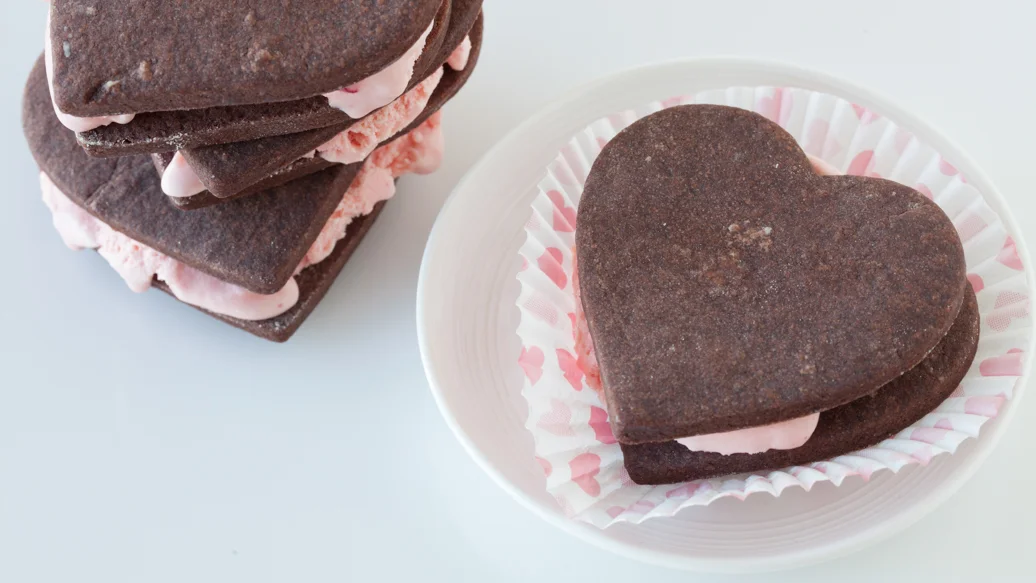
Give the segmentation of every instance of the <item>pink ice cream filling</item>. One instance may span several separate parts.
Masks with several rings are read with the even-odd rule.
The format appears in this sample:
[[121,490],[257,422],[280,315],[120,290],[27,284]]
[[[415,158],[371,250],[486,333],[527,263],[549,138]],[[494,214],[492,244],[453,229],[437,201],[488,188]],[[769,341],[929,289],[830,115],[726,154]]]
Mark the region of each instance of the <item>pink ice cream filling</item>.
[[771,450],[787,450],[796,449],[806,444],[818,425],[820,414],[816,413],[808,416],[765,426],[742,429],[729,432],[676,439],[675,441],[692,451],[710,452],[724,455],[761,453]]
[[434,27],[434,21],[405,54],[392,64],[371,76],[355,84],[325,95],[330,105],[344,112],[354,119],[359,119],[384,106],[403,94],[413,77],[414,68],[424,49],[427,39]]
[[176,152],[173,158],[162,173],[161,182],[161,188],[167,196],[179,198],[194,196],[206,190],[206,186],[202,182],[196,172],[189,164],[181,152]]
[[[357,122],[306,156],[318,155],[328,161],[343,164],[350,164],[362,161],[368,157],[380,143],[399,133],[416,120],[426,108],[432,95],[441,81],[444,71],[440,68],[422,82],[387,106]],[[166,195],[174,197],[189,197],[203,192],[206,188],[195,171],[179,151],[162,174],[162,190]]]
[[[717,453],[724,455],[761,453],[771,450],[789,450],[801,447],[807,443],[818,425],[820,412],[811,415],[765,426],[747,428],[728,432],[681,438],[674,441],[693,451]],[[572,280],[576,303],[574,329],[577,363],[583,371],[588,385],[604,399],[600,370],[581,300],[576,259],[573,249],[573,273]],[[815,171],[821,175],[838,175],[842,174],[834,166],[819,158],[809,155],[809,159]]]
[[78,206],[62,193],[44,172],[40,177],[44,202],[52,212],[54,225],[67,246],[75,250],[94,249],[122,276],[132,291],[140,293],[150,289],[154,277],[165,282],[175,296],[183,302],[217,313],[245,320],[259,320],[271,318],[286,312],[299,300],[299,289],[294,279],[272,296],[256,294],[234,285],[226,283],[186,265],[116,231]]
[[346,227],[357,217],[369,214],[376,204],[392,197],[396,192],[395,179],[405,174],[429,174],[436,171],[441,165],[445,149],[441,123],[441,112],[436,112],[417,128],[404,136],[376,150],[367,160],[349,189],[299,265],[298,271],[322,261],[331,253],[336,243],[345,236]]
[[75,132],[79,133],[88,131],[115,123],[124,125],[129,123],[135,118],[135,114],[129,114],[83,118],[70,115],[61,111],[53,99],[53,58],[51,42],[50,21],[49,11],[45,35],[45,66],[48,78],[48,85],[51,89],[52,103],[55,113],[62,125]]
[[451,54],[447,61],[447,65],[452,69],[456,71],[462,71],[467,68],[469,62],[472,49],[472,42],[470,36],[466,36],[462,42]]
[[382,108],[350,127],[316,149],[315,155],[328,161],[343,164],[351,164],[362,161],[374,151],[378,144],[394,136],[415,121],[427,107],[432,95],[442,79],[444,71],[441,67],[431,75],[405,94],[396,99],[391,105]]
[[[44,172],[40,175],[44,202],[52,212],[54,225],[68,247],[75,249],[95,249],[123,278],[132,290],[139,293],[148,290],[155,279],[164,282],[176,298],[185,303],[219,314],[248,321],[266,320],[288,312],[299,300],[299,289],[294,277],[277,293],[269,295],[257,294],[204,273],[118,232],[77,205],[62,192]],[[408,134],[377,150],[367,161],[296,270],[296,275],[307,267],[318,264],[330,255],[336,243],[345,237],[348,225],[356,218],[370,213],[377,203],[392,197],[395,192],[394,179],[407,173],[428,173],[437,169],[441,162],[444,148],[439,113]]]

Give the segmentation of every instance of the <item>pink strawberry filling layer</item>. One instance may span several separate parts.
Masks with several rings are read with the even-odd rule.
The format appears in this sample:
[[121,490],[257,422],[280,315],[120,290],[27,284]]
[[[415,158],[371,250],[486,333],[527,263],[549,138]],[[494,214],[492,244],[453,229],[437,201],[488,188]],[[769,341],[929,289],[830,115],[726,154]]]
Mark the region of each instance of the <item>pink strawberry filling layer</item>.
[[724,455],[761,453],[771,450],[789,450],[798,448],[806,444],[816,428],[821,414],[817,413],[804,417],[766,426],[749,428],[722,433],[682,438],[675,441],[693,451],[712,452]]
[[[718,453],[724,455],[761,453],[771,450],[791,450],[805,445],[815,430],[819,421],[820,414],[816,413],[808,416],[766,426],[748,428],[728,432],[681,438],[674,441],[693,451]],[[585,375],[588,385],[604,399],[600,371],[581,300],[576,259],[573,249],[573,273],[572,280],[576,303],[574,331],[578,363]],[[819,175],[837,175],[841,174],[835,167],[816,157],[809,156],[810,162]]]
[[441,167],[444,151],[444,139],[441,127],[441,112],[437,112],[415,130],[375,151],[365,163],[351,186],[300,264],[298,271],[324,260],[332,251],[337,241],[344,237],[348,225],[357,217],[369,214],[377,203],[387,200],[396,193],[395,179],[405,174],[429,174]]
[[[405,129],[425,110],[432,95],[442,79],[444,69],[440,68],[422,82],[387,106],[358,122],[319,147],[308,156],[318,155],[328,161],[344,164],[350,164],[362,161],[374,151],[378,144]],[[173,197],[189,197],[203,192],[206,188],[195,171],[178,151],[162,175],[162,188],[164,193]]]
[[206,188],[195,171],[189,164],[182,154],[178,151],[162,173],[161,182],[161,188],[167,196],[180,198],[194,196],[206,190]]
[[[155,278],[166,283],[179,300],[214,313],[250,321],[266,320],[282,314],[292,308],[299,300],[299,289],[294,277],[276,294],[268,295],[257,294],[215,278],[159,252],[116,231],[78,206],[59,190],[45,173],[40,173],[44,202],[52,212],[54,225],[66,244],[73,249],[96,249],[123,278],[134,292],[143,292],[150,288]],[[440,118],[437,114],[409,134],[377,150],[367,161],[297,269],[296,273],[327,258],[338,241],[345,237],[347,226],[356,218],[370,212],[376,203],[389,198],[395,193],[394,179],[407,173],[427,173],[436,170],[444,156]]]
[[[432,95],[440,83],[444,74],[444,68],[439,68],[422,82],[387,106],[380,109],[319,147],[314,154],[328,161],[349,164],[361,161],[369,155],[377,145],[406,128],[425,110]],[[453,69],[459,71],[467,68],[472,48],[470,37],[465,37],[464,41],[456,47],[446,63]]]
[[352,164],[363,160],[373,152],[379,143],[388,139],[412,124],[426,108],[431,97],[441,80],[445,70],[439,69],[411,90],[394,101],[391,105],[378,110],[317,148],[315,154],[328,161],[343,164]]
[[455,71],[462,71],[467,68],[472,48],[472,43],[470,36],[466,36],[460,45],[454,51],[447,60],[447,65]]
[[403,94],[413,77],[415,64],[422,54],[428,37],[434,26],[434,22],[425,31],[418,40],[405,54],[392,64],[379,72],[353,85],[325,95],[331,105],[355,119],[363,118],[373,111],[384,106]]

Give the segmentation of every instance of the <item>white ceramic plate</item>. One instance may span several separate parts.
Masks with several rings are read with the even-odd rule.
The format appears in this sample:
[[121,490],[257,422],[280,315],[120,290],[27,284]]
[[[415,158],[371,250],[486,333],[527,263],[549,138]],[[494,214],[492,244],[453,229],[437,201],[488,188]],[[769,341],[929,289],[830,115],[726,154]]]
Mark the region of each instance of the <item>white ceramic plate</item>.
[[[573,134],[600,117],[660,98],[731,86],[795,86],[837,95],[891,118],[937,150],[979,189],[1016,239],[1023,261],[1029,266],[1025,246],[1000,194],[971,159],[932,127],[872,92],[826,75],[786,65],[739,59],[702,59],[668,63],[624,72],[582,87],[550,105],[508,135],[469,172],[447,202],[431,234],[420,274],[417,318],[422,357],[433,394],[446,421],[475,461],[512,496],[549,522],[595,545],[640,560],[673,567],[711,571],[746,572],[796,567],[853,552],[905,528],[941,504],[970,477],[993,448],[1017,409],[1026,379],[1022,379],[1011,402],[984,429],[980,440],[969,440],[955,455],[938,457],[927,467],[911,467],[897,474],[881,473],[867,483],[852,478],[840,487],[822,483],[811,491],[789,490],[779,500],[760,494],[743,501],[723,500],[703,508],[689,508],[673,518],[652,519],[640,525],[620,524],[603,531],[568,519],[546,491],[542,470],[534,459],[532,438],[525,429],[526,405],[520,393],[523,379],[517,360],[521,348],[516,335],[519,255],[531,203],[545,167]],[[1032,289],[1033,269],[1026,268]]]

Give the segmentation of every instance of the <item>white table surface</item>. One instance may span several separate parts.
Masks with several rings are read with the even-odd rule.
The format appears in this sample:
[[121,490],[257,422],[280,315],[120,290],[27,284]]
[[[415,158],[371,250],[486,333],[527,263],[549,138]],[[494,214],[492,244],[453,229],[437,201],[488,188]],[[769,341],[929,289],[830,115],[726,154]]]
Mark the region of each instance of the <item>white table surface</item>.
[[[134,296],[97,255],[65,250],[39,197],[37,173],[19,128],[22,85],[41,48],[46,5],[36,0],[6,0],[0,7],[0,117],[2,174],[8,199],[0,218],[0,297],[5,325],[0,347],[0,582],[403,581],[728,581],[732,578],[669,571],[610,555],[554,529],[518,505],[476,468],[442,422],[426,386],[416,344],[414,300],[420,256],[434,217],[453,185],[487,148],[535,110],[575,85],[620,69],[688,55],[733,55],[774,58],[820,69],[875,88],[928,119],[968,150],[1001,188],[1030,240],[1036,240],[1036,200],[1031,182],[1036,126],[1036,36],[1031,31],[1036,5],[1010,0],[732,1],[486,0],[487,36],[481,66],[468,87],[446,110],[448,158],[442,171],[430,178],[408,179],[326,300],[290,345],[271,345],[225,327],[156,292]],[[800,571],[744,579],[753,581],[972,580],[1033,576],[1028,526],[1036,521],[1036,467],[1026,445],[1036,440],[1036,410],[1026,401],[1003,442],[976,477],[939,510],[905,532],[860,554]]]

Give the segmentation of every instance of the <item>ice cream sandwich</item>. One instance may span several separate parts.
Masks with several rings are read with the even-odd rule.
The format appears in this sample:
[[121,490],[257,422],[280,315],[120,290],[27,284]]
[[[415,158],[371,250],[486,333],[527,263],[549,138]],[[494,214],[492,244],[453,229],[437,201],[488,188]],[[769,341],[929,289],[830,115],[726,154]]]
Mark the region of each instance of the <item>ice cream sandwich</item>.
[[54,0],[49,15],[44,54],[29,77],[23,109],[23,128],[39,168],[43,197],[64,242],[73,249],[94,249],[138,292],[155,287],[209,314],[270,340],[286,341],[318,303],[396,189],[396,179],[407,173],[430,173],[440,165],[444,150],[440,110],[469,79],[482,47],[481,0],[320,0],[297,5],[276,0],[260,0],[244,6],[214,2]]
[[970,367],[978,342],[978,310],[966,278],[963,248],[953,224],[938,206],[909,187],[877,178],[823,175],[782,127],[757,114],[732,107],[693,105],[670,108],[646,117],[619,133],[596,159],[579,202],[576,237],[580,312],[576,327],[588,378],[599,378],[613,433],[623,448],[625,468],[636,483],[658,484],[774,469],[821,460],[872,445],[919,420],[947,397]]
[[55,105],[69,129],[85,131],[113,123],[131,124],[137,114],[291,102],[322,96],[329,106],[356,120],[403,94],[422,56],[433,59],[446,32],[451,4],[442,0],[317,0],[297,6],[273,0],[261,0],[244,7],[218,2],[195,2],[185,5],[154,0],[133,0],[116,4],[94,0],[55,0],[51,9],[47,53],[51,60],[52,92]]

